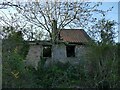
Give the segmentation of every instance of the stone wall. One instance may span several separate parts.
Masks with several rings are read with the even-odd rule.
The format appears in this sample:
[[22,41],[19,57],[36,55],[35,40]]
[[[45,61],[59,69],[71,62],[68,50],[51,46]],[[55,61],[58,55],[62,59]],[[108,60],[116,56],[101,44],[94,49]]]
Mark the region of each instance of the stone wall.
[[53,49],[52,54],[52,59],[57,61],[66,62],[66,58],[65,60],[66,56],[66,46],[63,44],[57,44],[59,45],[55,45],[51,48]]
[[[54,62],[58,62],[57,61],[64,63],[69,62],[72,64],[75,64],[76,62],[76,64],[83,59],[85,52],[85,47],[81,45],[76,45],[75,50],[75,57],[67,57],[66,52],[66,45],[64,44],[56,44],[58,45],[53,45],[52,48],[52,57],[50,58],[46,58],[46,65],[48,65]],[[40,56],[42,56],[42,53],[43,49],[42,45],[30,45],[30,48],[28,54],[26,58],[27,62],[27,64],[31,64],[31,65],[35,66],[36,69],[38,65],[38,63],[40,60]]]
[[86,50],[85,46],[81,45],[76,45],[75,50],[75,54],[77,58],[79,58],[83,56],[84,56]]
[[27,65],[30,65],[35,66],[36,69],[38,65],[39,60],[40,62],[40,57],[42,53],[42,46],[40,45],[33,45],[35,44],[31,45],[30,46],[27,57],[26,56],[26,61]]

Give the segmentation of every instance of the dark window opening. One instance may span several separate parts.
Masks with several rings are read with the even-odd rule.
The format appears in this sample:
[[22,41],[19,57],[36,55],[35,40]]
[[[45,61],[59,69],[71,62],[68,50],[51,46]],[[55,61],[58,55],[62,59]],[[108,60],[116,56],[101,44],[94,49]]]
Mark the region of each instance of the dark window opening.
[[71,45],[67,46],[66,47],[67,57],[75,57],[75,46]]
[[51,48],[53,47],[46,45],[44,46],[43,47],[43,57],[51,57]]

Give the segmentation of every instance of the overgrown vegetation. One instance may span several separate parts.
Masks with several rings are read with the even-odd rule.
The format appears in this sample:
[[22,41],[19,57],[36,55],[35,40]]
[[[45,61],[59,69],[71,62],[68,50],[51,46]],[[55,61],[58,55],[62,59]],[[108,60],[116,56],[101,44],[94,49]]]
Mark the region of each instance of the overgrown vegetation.
[[[99,8],[97,7],[103,4],[101,3],[97,3],[92,5],[88,2],[75,3],[63,2],[56,3],[46,2],[43,7],[42,3],[35,2],[33,3],[30,2],[25,4],[23,2],[22,4],[18,3],[14,4],[9,2],[2,2],[1,5],[3,9],[9,7],[15,7],[15,8],[18,12],[19,13],[14,13],[14,15],[10,14],[10,20],[6,19],[7,15],[3,16],[2,15],[0,19],[3,23],[3,30],[4,31],[0,32],[0,36],[4,38],[3,41],[3,53],[2,51],[3,56],[2,58],[3,74],[2,87],[5,88],[44,88],[48,87],[53,88],[51,87],[60,88],[74,88],[72,87],[81,88],[120,88],[120,69],[119,71],[120,65],[120,44],[116,44],[114,41],[115,29],[114,27],[115,23],[114,21],[104,20],[106,19],[98,20],[97,18],[93,17],[93,13],[96,12],[103,16],[109,11],[111,11],[111,9],[110,9],[106,11],[97,9]],[[58,26],[57,28],[62,29],[67,26],[74,28],[75,27],[80,27],[90,29],[91,32],[97,39],[88,45],[89,50],[88,51],[85,58],[87,58],[82,62],[84,63],[80,63],[77,65],[72,65],[69,63],[63,64],[59,62],[58,63],[54,63],[51,67],[47,68],[48,67],[44,67],[45,61],[43,58],[41,62],[40,61],[37,70],[34,67],[30,66],[26,66],[25,62],[24,61],[26,57],[27,53],[29,49],[29,45],[24,41],[22,37],[22,33],[26,36],[27,36],[27,40],[40,40],[43,35],[45,29],[46,30],[48,31],[50,37],[54,40],[55,36],[54,33],[51,32],[53,27],[52,26],[52,20],[57,18],[57,22]],[[87,25],[90,23],[94,24],[93,27]],[[70,13],[73,12],[73,14]]]
[[120,48],[120,45],[119,44],[115,45],[107,44],[92,43],[92,44],[88,46],[91,47],[88,53],[87,54],[87,60],[84,61],[84,63],[78,63],[80,64],[75,66],[68,63],[64,64],[63,64],[59,62],[48,68],[45,68],[44,65],[45,63],[43,58],[41,62],[39,62],[38,68],[37,70],[32,67],[33,66],[26,67],[24,63],[26,53],[29,48],[26,48],[26,51],[25,48],[26,47],[28,47],[23,41],[21,37],[15,33],[10,37],[9,37],[7,41],[5,39],[3,42],[3,88],[54,88],[74,88],[72,87],[81,88],[87,88],[85,87],[92,88],[103,88],[101,87],[108,88],[118,88],[120,84],[120,79],[118,69],[119,66],[118,61],[120,60],[119,57],[118,53]]

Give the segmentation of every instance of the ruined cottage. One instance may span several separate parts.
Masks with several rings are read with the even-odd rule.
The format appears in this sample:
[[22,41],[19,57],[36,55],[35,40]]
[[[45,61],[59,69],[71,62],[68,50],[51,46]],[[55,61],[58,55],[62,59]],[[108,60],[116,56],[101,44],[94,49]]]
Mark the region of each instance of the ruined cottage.
[[44,59],[45,60],[45,64],[47,65],[58,61],[64,63],[69,62],[73,64],[79,62],[83,57],[86,51],[86,46],[88,43],[90,38],[89,37],[86,32],[82,29],[62,29],[58,31],[60,32],[56,31],[58,30],[56,25],[56,21],[54,25],[53,23],[53,33],[57,33],[56,36],[57,34],[56,41],[58,41],[53,44],[51,41],[30,41],[29,43],[30,47],[27,55],[26,60],[28,64],[31,64],[36,67],[38,66],[38,62],[42,60],[40,59]]
[[32,64],[32,65],[37,67],[39,61],[44,58],[46,60],[46,64],[49,64],[56,61],[59,61],[63,63],[69,62],[74,63],[76,63],[81,60],[86,50],[85,51],[86,47],[86,46],[89,40],[89,37],[86,32],[82,29],[62,29],[59,34],[59,36],[58,43],[54,44],[54,45],[49,41],[38,41],[40,42],[31,41],[29,42],[30,48],[28,52],[28,54],[26,58],[27,62],[28,63]]

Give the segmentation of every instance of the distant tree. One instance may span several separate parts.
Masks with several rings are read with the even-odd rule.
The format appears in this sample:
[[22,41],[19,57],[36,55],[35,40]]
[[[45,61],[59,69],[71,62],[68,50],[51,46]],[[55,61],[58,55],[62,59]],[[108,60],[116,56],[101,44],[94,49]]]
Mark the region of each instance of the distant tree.
[[93,33],[93,37],[94,35],[93,39],[95,36],[95,40],[103,44],[111,44],[115,43],[116,33],[117,32],[115,27],[117,24],[117,22],[113,20],[107,20],[104,18],[102,19],[97,21],[93,27],[94,27],[92,31]]
[[96,27],[96,28],[94,33],[96,37],[100,37],[95,41],[99,41],[97,42],[92,43],[89,51],[88,52],[88,62],[90,65],[89,69],[88,67],[89,74],[92,79],[93,77],[95,82],[94,84],[99,87],[106,87],[113,88],[118,87],[119,82],[118,81],[118,77],[119,77],[117,72],[118,70],[118,60],[117,47],[116,47],[114,39],[115,39],[115,27],[114,29],[116,22],[104,19],[100,20],[99,20],[95,27]]

